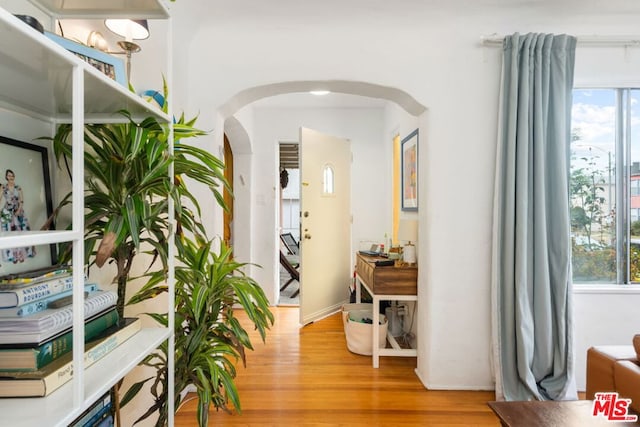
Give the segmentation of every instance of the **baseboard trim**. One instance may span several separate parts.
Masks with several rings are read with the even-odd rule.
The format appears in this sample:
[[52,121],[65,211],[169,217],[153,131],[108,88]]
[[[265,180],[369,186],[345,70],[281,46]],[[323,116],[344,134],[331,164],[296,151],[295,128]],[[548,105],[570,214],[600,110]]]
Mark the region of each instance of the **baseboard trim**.
[[472,391],[495,391],[495,386],[481,385],[477,386],[471,385],[455,385],[433,384],[426,381],[420,371],[416,367],[415,372],[417,376],[423,385],[427,390],[449,390]]

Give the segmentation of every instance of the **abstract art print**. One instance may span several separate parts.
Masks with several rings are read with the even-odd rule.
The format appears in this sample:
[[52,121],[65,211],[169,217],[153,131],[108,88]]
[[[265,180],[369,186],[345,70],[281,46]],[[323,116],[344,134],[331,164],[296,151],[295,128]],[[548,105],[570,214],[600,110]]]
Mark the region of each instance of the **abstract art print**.
[[401,141],[402,166],[401,189],[402,211],[418,211],[418,128],[405,138]]

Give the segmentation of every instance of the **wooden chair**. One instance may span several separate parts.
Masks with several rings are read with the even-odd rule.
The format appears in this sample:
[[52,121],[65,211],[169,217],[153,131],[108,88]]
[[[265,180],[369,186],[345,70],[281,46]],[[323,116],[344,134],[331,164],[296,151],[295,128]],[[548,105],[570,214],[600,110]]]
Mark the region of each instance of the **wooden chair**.
[[[290,276],[290,278],[280,289],[281,292],[288,287],[293,281],[299,281],[299,271],[291,264],[281,249],[280,254],[280,262],[282,266],[283,266]],[[299,294],[300,290],[299,287],[290,297],[295,298]]]
[[299,245],[292,234],[293,233],[284,233],[280,235],[281,240],[284,245],[289,253],[289,255],[299,255]]

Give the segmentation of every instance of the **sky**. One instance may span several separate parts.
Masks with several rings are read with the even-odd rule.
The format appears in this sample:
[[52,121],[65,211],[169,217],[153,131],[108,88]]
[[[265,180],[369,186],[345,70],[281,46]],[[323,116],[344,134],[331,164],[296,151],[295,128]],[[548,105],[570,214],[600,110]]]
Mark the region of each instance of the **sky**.
[[[612,163],[615,164],[615,133],[616,111],[616,89],[574,89],[573,94],[572,123],[572,133],[578,135],[580,139],[572,143],[572,152],[577,158],[592,155],[598,167],[606,170],[610,154]],[[631,156],[631,162],[640,162],[640,102],[640,90],[630,90]]]

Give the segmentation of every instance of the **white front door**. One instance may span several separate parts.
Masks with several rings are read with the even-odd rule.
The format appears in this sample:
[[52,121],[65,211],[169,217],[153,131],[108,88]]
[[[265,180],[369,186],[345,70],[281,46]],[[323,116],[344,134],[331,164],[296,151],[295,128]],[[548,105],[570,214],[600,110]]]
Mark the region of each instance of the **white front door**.
[[350,172],[351,158],[350,141],[322,134],[313,130],[301,128],[300,133],[301,196],[300,217],[300,322],[304,325],[338,311],[344,302],[348,302],[349,292],[348,287],[352,276],[351,255],[351,243]]

